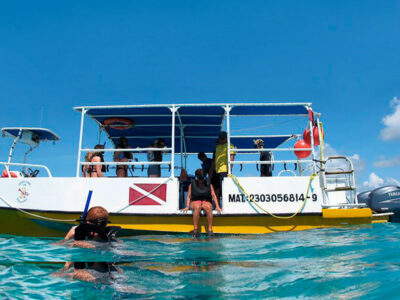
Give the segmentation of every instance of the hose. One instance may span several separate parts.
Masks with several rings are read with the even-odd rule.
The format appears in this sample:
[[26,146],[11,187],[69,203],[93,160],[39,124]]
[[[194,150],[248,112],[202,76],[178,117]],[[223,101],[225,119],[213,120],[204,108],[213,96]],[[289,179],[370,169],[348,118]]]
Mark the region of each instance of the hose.
[[308,195],[313,179],[318,175],[314,173],[310,177],[305,197],[305,199],[302,205],[299,210],[295,213],[289,216],[279,216],[272,213],[261,207],[260,205],[250,198],[248,193],[247,193],[239,182],[236,176],[235,176],[231,174],[227,176],[233,179],[233,180],[243,193],[245,194],[247,201],[249,201],[256,205],[260,210],[269,215],[270,215],[275,218],[280,219],[290,219],[294,217],[299,213],[302,211],[305,206],[308,199]]

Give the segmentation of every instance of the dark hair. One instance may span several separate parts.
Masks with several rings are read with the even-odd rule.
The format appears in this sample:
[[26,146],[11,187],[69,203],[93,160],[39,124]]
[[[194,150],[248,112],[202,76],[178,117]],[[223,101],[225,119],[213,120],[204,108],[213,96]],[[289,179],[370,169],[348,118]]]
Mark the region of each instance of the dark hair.
[[[99,156],[101,158],[101,162],[104,162],[104,152],[102,151],[97,151],[99,152],[94,152],[93,156]],[[94,149],[105,149],[105,145],[103,144],[99,144],[95,145]],[[106,172],[107,169],[105,165],[102,165],[101,168],[102,168],[102,172]]]
[[[116,149],[130,148],[129,147],[129,146],[127,138],[122,136],[122,137],[119,138],[118,143],[116,147]],[[126,159],[132,159],[133,157],[132,153],[128,151],[124,151],[123,154]]]
[[196,170],[195,173],[196,180],[198,180],[200,177],[204,182],[205,178],[205,174],[203,169],[201,168],[200,168]]
[[199,152],[198,155],[198,159],[202,158],[203,157],[207,157],[205,153],[203,152]]

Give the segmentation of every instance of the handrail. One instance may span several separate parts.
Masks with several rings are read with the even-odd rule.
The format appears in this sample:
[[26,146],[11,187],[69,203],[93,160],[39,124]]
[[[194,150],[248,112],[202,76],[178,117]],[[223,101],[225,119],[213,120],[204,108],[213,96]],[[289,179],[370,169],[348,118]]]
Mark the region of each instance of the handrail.
[[142,162],[80,162],[81,165],[170,165],[171,163],[170,161],[160,162],[149,162],[146,161]]
[[294,160],[276,160],[272,161],[231,161],[231,164],[266,164],[287,163],[313,163],[313,160],[300,160],[302,161]]
[[50,171],[47,166],[43,165],[34,164],[20,163],[14,163],[0,162],[0,165],[4,165],[5,166],[8,173],[8,177],[11,177],[10,173],[9,166],[21,166],[28,167],[41,168],[45,169],[49,176],[49,177],[53,177]]
[[271,152],[278,151],[310,151],[313,149],[311,148],[258,148],[240,149],[235,148],[230,150],[232,151],[230,152],[254,152],[271,151]]
[[81,151],[86,152],[91,152],[89,151],[98,152],[131,152],[150,151],[170,151],[173,149],[171,148],[125,148],[107,149],[97,149],[83,148],[85,149],[81,149]]

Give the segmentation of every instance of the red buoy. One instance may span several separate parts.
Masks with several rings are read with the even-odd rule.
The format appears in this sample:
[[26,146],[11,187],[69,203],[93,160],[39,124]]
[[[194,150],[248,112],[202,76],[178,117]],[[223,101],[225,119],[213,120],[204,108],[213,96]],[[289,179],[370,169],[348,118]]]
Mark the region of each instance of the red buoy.
[[[311,154],[311,150],[295,150],[294,152],[298,159],[301,159],[306,158]],[[303,140],[300,140],[295,143],[294,148],[297,149],[310,148],[312,147]]]
[[[320,145],[319,133],[318,128],[317,126],[313,126],[313,137],[314,145],[315,147]],[[303,132],[303,138],[306,143],[310,145],[311,145],[311,132],[309,128]],[[322,133],[322,139],[324,136],[323,131]]]

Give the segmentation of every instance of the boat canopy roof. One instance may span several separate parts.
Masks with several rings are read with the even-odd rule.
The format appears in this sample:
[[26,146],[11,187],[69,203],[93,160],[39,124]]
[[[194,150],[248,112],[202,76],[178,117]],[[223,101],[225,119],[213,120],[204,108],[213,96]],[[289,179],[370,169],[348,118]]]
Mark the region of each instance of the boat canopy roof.
[[3,137],[7,136],[12,138],[16,138],[19,134],[21,131],[21,136],[23,136],[27,133],[33,133],[33,134],[37,140],[38,141],[59,141],[60,137],[52,131],[48,129],[44,128],[16,127],[6,127],[1,129]]
[[[179,104],[157,105],[135,105],[113,106],[89,106],[75,107],[74,110],[83,112],[97,122],[100,127],[105,131],[114,144],[118,144],[118,139],[123,136],[127,138],[130,147],[146,148],[157,138],[163,138],[168,146],[171,146],[172,113],[172,109],[176,108],[175,119],[175,151],[188,153],[211,152],[215,149],[215,143],[222,128],[228,107],[230,117],[241,116],[302,116],[307,117],[311,108],[311,103],[262,103],[246,104],[234,103],[230,104],[224,103],[222,104]],[[277,136],[263,136],[264,148],[275,148],[294,136],[292,135],[281,135]],[[231,136],[231,143],[239,148],[254,148],[253,137],[242,136]],[[116,124],[123,125],[125,121],[129,121],[131,125],[122,129],[107,125],[109,120]]]

